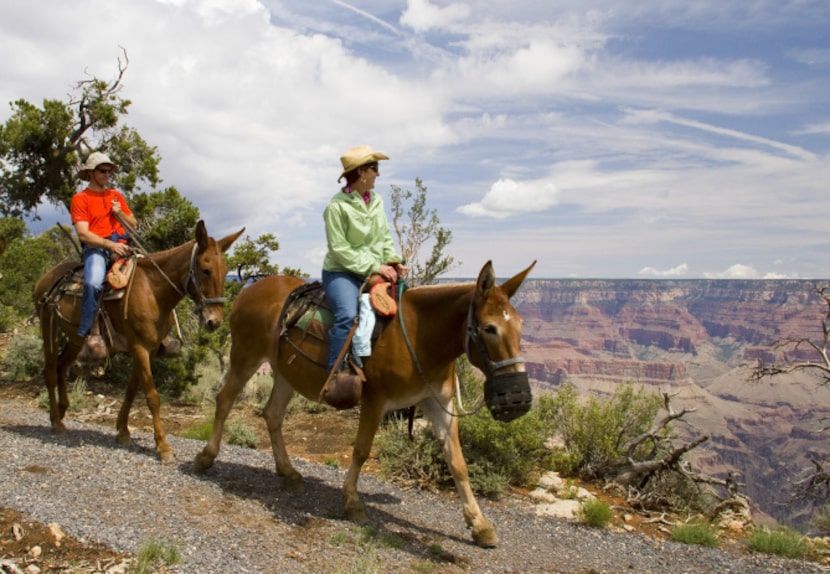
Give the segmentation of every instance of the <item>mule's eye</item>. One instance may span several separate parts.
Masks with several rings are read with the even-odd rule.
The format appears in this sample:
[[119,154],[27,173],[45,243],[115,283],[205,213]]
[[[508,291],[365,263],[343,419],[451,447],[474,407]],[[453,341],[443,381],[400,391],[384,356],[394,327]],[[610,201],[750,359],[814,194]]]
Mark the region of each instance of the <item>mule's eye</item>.
[[490,335],[497,335],[498,333],[496,326],[492,325],[486,325],[484,329],[485,332]]
[[207,277],[210,276],[210,270],[206,268],[203,268],[201,271],[203,276]]

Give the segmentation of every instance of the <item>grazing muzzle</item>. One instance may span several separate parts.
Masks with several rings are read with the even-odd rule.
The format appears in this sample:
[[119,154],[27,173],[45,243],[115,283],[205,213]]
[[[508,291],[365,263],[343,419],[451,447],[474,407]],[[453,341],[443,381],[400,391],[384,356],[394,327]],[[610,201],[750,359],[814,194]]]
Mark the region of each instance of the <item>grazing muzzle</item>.
[[524,415],[530,410],[532,403],[532,395],[526,372],[512,372],[490,376],[486,379],[484,387],[485,402],[494,419],[503,422],[509,422]]

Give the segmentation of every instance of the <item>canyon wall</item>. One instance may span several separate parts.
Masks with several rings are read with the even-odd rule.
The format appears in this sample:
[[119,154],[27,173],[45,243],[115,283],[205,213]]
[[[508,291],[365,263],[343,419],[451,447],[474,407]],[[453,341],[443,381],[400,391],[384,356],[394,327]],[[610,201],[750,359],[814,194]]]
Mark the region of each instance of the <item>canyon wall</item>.
[[827,308],[813,289],[830,281],[762,280],[607,280],[527,279],[512,301],[524,318],[523,354],[536,391],[552,390],[568,380],[584,393],[612,394],[615,384],[632,382],[675,393],[674,407],[697,409],[674,428],[686,436],[709,434],[712,439],[694,451],[693,461],[699,470],[719,476],[730,470],[738,471],[746,485],[745,491],[764,512],[785,523],[804,523],[811,510],[788,502],[788,485],[810,466],[810,457],[830,457],[830,442],[818,430],[824,426],[820,419],[830,416],[830,389],[814,376],[804,372],[751,383],[747,379],[758,361],[819,359],[807,346],[776,357],[775,343],[787,337],[806,337],[819,342],[823,339],[822,324]]

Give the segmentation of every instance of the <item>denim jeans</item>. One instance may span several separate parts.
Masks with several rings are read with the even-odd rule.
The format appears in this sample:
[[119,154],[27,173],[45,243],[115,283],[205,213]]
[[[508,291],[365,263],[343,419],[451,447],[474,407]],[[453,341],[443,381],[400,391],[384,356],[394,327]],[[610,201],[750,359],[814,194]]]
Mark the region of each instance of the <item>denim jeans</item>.
[[77,334],[82,337],[86,337],[90,332],[102,291],[108,263],[108,251],[97,248],[85,247],[83,251],[84,275],[82,302],[82,315]]
[[[363,280],[352,274],[344,272],[330,272],[323,269],[322,280],[327,300],[333,315],[333,324],[329,332],[329,351],[327,365],[330,371],[348,336],[350,330],[358,313],[359,293]],[[342,369],[342,364],[337,366]]]

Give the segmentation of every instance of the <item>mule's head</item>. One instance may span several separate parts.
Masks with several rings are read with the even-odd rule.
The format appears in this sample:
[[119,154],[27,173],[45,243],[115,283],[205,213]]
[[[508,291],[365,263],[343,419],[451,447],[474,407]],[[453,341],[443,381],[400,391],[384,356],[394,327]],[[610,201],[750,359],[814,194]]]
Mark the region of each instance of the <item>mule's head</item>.
[[499,286],[495,284],[496,279],[492,264],[489,260],[482,269],[477,280],[475,291],[468,314],[466,348],[471,362],[483,371],[486,377],[485,386],[485,401],[494,418],[506,422],[522,416],[530,409],[532,398],[523,359],[520,354],[522,317],[509,302],[535,264],[535,261],[526,269]]
[[223,254],[244,231],[244,228],[234,234],[229,235],[222,239],[216,240],[208,236],[204,222],[200,220],[196,227],[196,238],[191,257],[187,283],[187,292],[196,304],[199,316],[200,326],[208,331],[212,331],[219,327],[223,319],[225,298],[224,293],[225,281],[228,270]]

